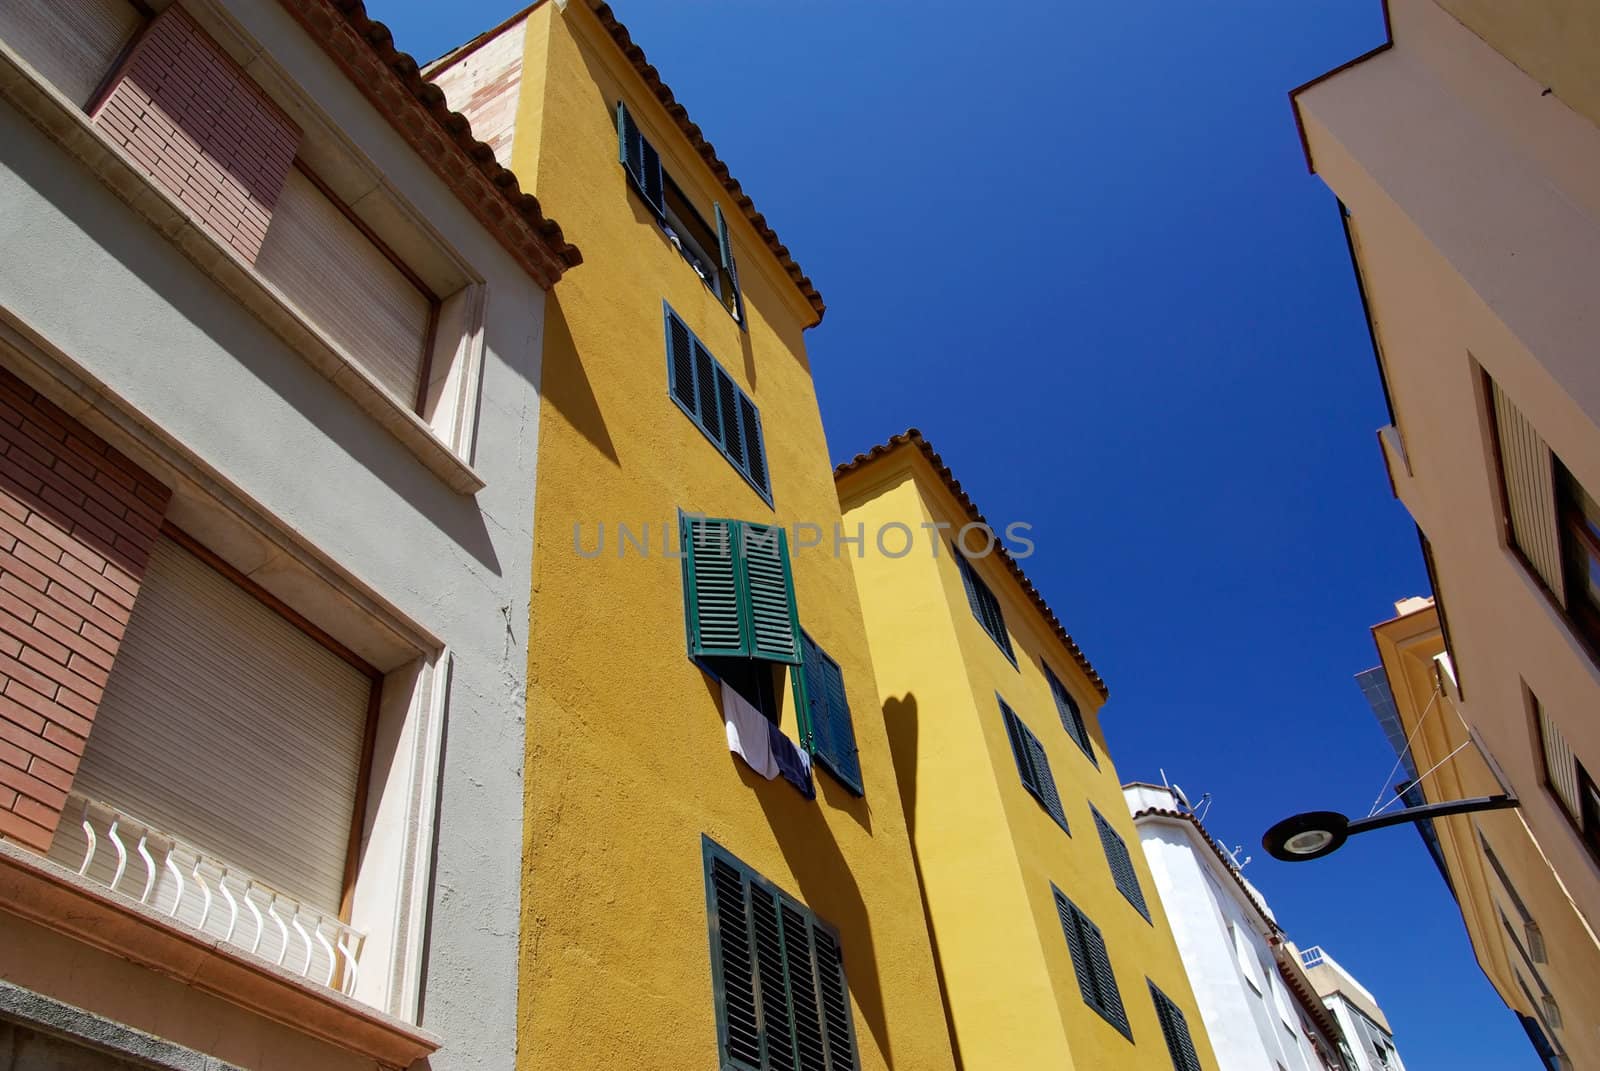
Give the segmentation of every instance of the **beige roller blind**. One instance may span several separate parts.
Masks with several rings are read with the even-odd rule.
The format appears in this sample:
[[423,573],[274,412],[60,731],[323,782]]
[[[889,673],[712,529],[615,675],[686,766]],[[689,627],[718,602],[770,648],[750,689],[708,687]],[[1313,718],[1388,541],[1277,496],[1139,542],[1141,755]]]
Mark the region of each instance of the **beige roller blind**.
[[73,791],[122,810],[228,864],[242,868],[284,893],[335,914],[339,907],[371,686],[370,679],[178,544],[164,538],[157,543],[88,741]]
[[144,19],[128,0],[0,0],[0,38],[74,103],[84,107]]
[[1496,383],[1492,387],[1494,411],[1513,540],[1555,597],[1564,603],[1551,454],[1542,438]]
[[254,266],[310,320],[374,377],[400,404],[411,410],[416,402],[432,303],[303,172],[291,168],[273,212]]
[[1540,703],[1538,707],[1539,726],[1544,755],[1547,780],[1552,790],[1560,799],[1573,818],[1580,818],[1581,812],[1575,759],[1559,728]]

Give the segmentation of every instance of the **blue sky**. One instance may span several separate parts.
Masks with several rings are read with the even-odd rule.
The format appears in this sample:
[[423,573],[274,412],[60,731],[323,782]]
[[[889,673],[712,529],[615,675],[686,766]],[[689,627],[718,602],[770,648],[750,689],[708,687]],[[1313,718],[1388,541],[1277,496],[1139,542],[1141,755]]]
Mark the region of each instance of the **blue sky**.
[[[1032,522],[1037,550],[1025,567],[1111,687],[1102,723],[1123,779],[1171,779],[1216,798],[1207,824],[1256,856],[1247,869],[1300,945],[1322,944],[1379,996],[1412,1070],[1537,1067],[1532,1048],[1475,964],[1456,908],[1410,827],[1366,834],[1323,863],[1280,865],[1258,849],[1261,831],[1290,812],[1326,807],[1364,815],[1394,758],[1352,678],[1377,660],[1368,627],[1391,615],[1394,599],[1428,591],[1412,524],[1388,490],[1374,432],[1386,416],[1332,194],[1304,168],[1286,91],[1382,41],[1380,0],[963,4],[901,0],[620,0],[615,9],[828,300],[829,314],[808,339],[830,446],[839,461],[914,424],[931,439],[993,522]],[[512,13],[517,2],[367,0],[404,48],[427,60]]]

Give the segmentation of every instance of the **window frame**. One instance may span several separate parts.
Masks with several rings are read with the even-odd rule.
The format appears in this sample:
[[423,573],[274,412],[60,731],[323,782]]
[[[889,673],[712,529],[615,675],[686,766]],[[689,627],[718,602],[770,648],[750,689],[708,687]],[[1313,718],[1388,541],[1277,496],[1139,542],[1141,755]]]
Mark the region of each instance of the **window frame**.
[[[776,972],[789,988],[792,963],[784,936],[784,911],[798,915],[807,927],[807,949],[818,1018],[816,1036],[820,1038],[828,1071],[859,1071],[860,1053],[849,994],[849,977],[845,966],[844,945],[838,928],[709,837],[702,833],[702,863],[706,896],[708,937],[720,1067],[725,1071],[791,1071],[773,1065],[767,1037],[768,1019],[765,998],[763,974],[761,940],[753,910],[756,891],[771,897],[779,919],[776,940],[780,942],[779,963]],[[723,971],[723,936],[727,923],[715,883],[717,862],[738,874],[744,898],[741,921],[750,965],[751,1017],[759,1025],[755,1043],[759,1054],[755,1064],[730,1051],[727,979]],[[818,930],[830,940],[837,955],[835,1009],[842,1009],[845,1022],[842,1034],[834,1033],[822,965],[814,935]],[[791,1025],[788,1039],[791,1052],[799,1047],[792,995],[785,993],[785,1020]],[[841,1063],[835,1059],[834,1046],[842,1042],[848,1046],[848,1058]]]
[[[664,349],[667,367],[666,388],[670,400],[701,432],[770,509],[775,509],[772,473],[766,451],[766,441],[760,408],[689,326],[687,320],[673,309],[669,302],[663,299]],[[692,380],[687,390],[698,408],[708,397],[700,381],[702,369],[697,355],[702,352],[709,364],[713,382],[710,398],[717,404],[719,429],[725,426],[722,410],[724,399],[720,388],[724,379],[734,393],[732,399],[737,432],[744,459],[743,464],[731,454],[723,439],[714,436],[699,412],[690,408],[678,394],[678,373],[675,361],[673,331],[674,323],[684,332],[689,348],[689,372]],[[752,412],[759,457],[760,474],[764,477],[764,483],[757,480],[747,439],[744,405]]]
[[[1051,887],[1055,905],[1081,995],[1085,1003],[1129,1041],[1133,1041],[1131,1028],[1102,930],[1052,882]],[[1109,994],[1104,990],[1103,981],[1109,981]],[[1102,965],[1106,974],[1103,980],[1099,969]]]

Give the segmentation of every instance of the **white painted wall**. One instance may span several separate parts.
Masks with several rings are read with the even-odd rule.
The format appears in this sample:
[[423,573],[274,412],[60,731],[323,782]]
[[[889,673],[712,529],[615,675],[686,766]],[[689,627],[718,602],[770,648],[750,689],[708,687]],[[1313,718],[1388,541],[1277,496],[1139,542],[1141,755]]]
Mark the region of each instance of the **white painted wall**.
[[388,966],[362,981],[367,999],[444,1037],[433,1068],[512,1068],[515,1054],[522,834],[526,648],[544,292],[445,188],[291,18],[275,4],[227,0],[226,11],[379,170],[389,185],[484,282],[487,304],[475,467],[487,486],[474,496],[456,492],[385,427],[221,288],[158,229],[6,99],[0,106],[0,361],[73,411],[135,459],[181,484],[174,509],[186,522],[234,534],[218,550],[352,647],[392,653],[414,642],[413,658],[391,657],[369,832],[355,912],[371,934],[364,964]]
[[[1267,938],[1268,925],[1191,822],[1151,815],[1135,819],[1135,824],[1220,1068],[1235,1071],[1322,1071],[1322,1066],[1296,1020],[1293,1027],[1285,1026],[1281,1000],[1293,1001],[1284,988]],[[1169,790],[1133,784],[1124,790],[1133,813],[1151,808],[1178,809]]]

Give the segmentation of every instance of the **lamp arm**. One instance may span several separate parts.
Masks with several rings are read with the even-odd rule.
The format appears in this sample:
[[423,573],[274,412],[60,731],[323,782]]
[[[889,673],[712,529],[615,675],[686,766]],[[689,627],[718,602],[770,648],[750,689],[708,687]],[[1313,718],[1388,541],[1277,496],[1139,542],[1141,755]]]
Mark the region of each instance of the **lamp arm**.
[[1368,830],[1452,815],[1519,807],[1520,801],[1516,795],[1508,792],[1503,794],[1419,805],[1405,808],[1386,814],[1350,821],[1346,831],[1351,835]]

